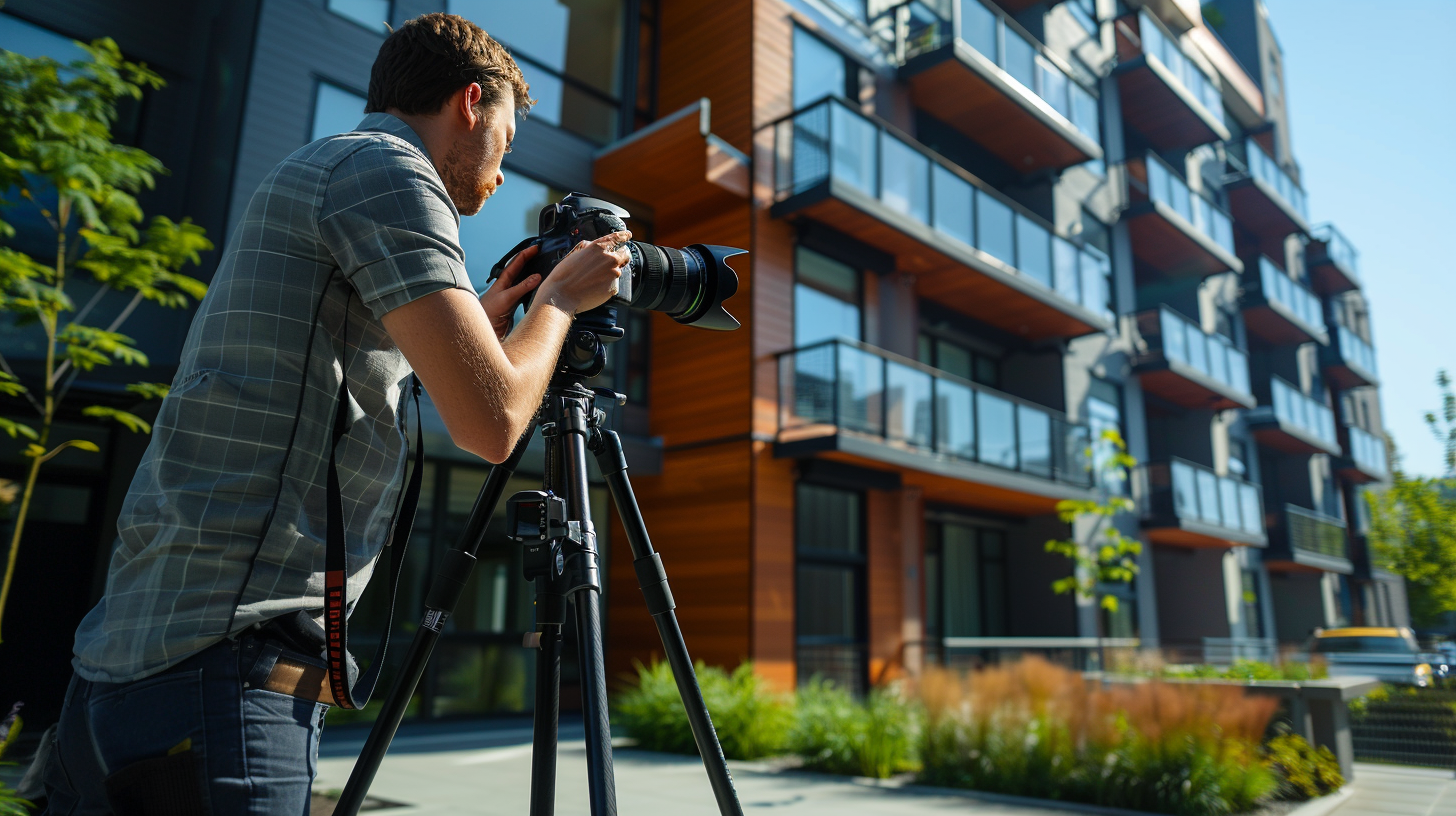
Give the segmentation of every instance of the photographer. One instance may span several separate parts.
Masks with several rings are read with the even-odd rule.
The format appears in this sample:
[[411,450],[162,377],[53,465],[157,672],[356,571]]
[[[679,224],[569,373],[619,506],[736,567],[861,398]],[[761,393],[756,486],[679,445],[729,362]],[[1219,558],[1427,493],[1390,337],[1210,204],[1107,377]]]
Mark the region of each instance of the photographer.
[[[458,238],[459,216],[475,214],[503,179],[499,166],[531,101],[521,72],[506,51],[472,23],[453,15],[430,14],[408,22],[386,39],[372,68],[366,117],[356,131],[311,143],[284,160],[262,182],[239,222],[188,335],[171,392],[162,404],[151,441],[123,504],[105,595],[77,629],[73,676],[46,774],[50,813],[306,813],[324,713],[337,700],[323,656],[325,589],[340,583],[349,610],[382,556],[406,540],[415,496],[406,488],[411,371],[426,385],[455,444],[495,463],[505,459],[535,414],[574,315],[611,298],[627,260],[625,231],[577,246],[544,281],[520,273],[534,249],[521,253],[484,297],[472,291]],[[507,337],[510,315],[533,288],[532,308]],[[331,535],[339,537],[343,569],[325,568]]]

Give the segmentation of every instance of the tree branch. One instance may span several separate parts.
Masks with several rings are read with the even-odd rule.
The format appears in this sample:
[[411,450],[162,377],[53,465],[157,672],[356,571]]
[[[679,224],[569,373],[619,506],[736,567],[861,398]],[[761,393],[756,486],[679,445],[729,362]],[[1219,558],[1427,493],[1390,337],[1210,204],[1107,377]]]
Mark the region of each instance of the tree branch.
[[84,321],[91,311],[111,288],[103,285],[98,290],[72,319],[71,322],[79,322]]
[[[43,406],[27,389],[23,395],[43,418],[45,412]],[[0,369],[18,381],[19,379],[14,372],[7,360],[0,353]]]
[[[142,292],[138,291],[130,302],[112,322],[105,331],[112,332],[117,330],[139,305],[143,298]],[[56,383],[71,367],[71,360],[65,360],[57,369],[52,379],[52,384]],[[72,372],[72,375],[59,393],[58,399],[63,398],[68,388],[78,372]],[[80,313],[71,322],[78,322],[85,310]],[[89,302],[86,309],[91,308]],[[92,301],[96,300],[94,295]],[[102,292],[107,291],[103,288]]]

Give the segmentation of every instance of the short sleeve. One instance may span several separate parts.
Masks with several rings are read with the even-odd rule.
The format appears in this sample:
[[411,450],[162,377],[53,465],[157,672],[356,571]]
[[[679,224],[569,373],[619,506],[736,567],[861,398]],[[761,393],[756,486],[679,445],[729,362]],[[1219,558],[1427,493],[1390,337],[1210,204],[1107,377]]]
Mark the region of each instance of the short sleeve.
[[380,140],[360,148],[337,165],[330,176],[319,217],[320,237],[345,275],[376,319],[393,309],[434,292],[454,288],[474,292],[465,267],[459,240],[459,217],[433,166],[409,147]]

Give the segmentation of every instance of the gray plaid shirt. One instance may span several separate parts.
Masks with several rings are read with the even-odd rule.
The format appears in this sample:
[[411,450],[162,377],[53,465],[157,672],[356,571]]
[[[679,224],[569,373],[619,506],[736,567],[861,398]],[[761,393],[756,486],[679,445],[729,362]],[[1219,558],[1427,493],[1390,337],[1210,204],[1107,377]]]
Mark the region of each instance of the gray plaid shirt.
[[453,287],[472,291],[458,239],[459,215],[415,132],[388,114],[369,114],[354,132],[316,141],[293,153],[268,175],[252,198],[190,328],[172,389],[161,407],[148,448],[123,504],[104,597],[80,624],[75,642],[76,670],[89,681],[126,682],[155,673],[250,625],[284,614],[323,609],[327,458],[340,381],[346,367],[350,425],[336,452],[346,520],[350,599],[359,597],[392,530],[406,467],[405,405],[411,368],[381,326],[382,314],[422,296]]

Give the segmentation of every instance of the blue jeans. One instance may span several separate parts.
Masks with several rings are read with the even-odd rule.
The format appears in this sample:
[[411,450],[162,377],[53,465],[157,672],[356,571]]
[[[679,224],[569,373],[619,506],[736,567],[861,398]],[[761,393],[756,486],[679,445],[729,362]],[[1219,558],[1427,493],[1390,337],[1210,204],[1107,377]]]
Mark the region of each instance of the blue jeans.
[[326,706],[260,688],[280,654],[321,666],[322,660],[286,650],[278,642],[250,633],[222,641],[160,673],[129,683],[95,683],[73,675],[57,730],[55,750],[44,773],[50,815],[196,813],[226,816],[249,814],[307,814]]

